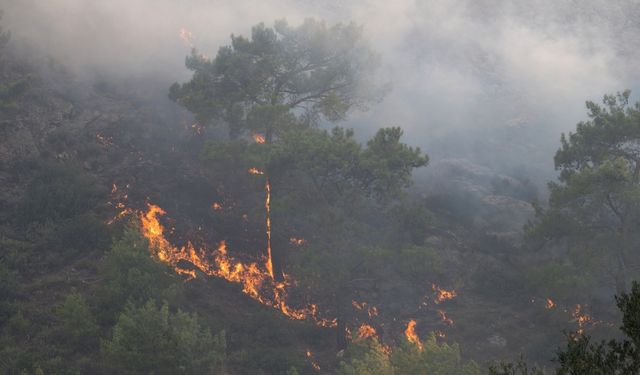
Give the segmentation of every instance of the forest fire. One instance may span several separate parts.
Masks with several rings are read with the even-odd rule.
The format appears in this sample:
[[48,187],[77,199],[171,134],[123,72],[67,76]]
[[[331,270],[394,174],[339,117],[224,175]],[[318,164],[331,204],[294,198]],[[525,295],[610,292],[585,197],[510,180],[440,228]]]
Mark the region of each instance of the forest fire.
[[267,257],[265,266],[272,280],[274,278],[273,265],[272,259],[271,238],[271,209],[270,205],[271,199],[271,188],[270,183],[268,178],[266,179],[265,188],[266,196],[265,200],[266,220],[266,229],[267,251]]
[[575,308],[572,312],[572,316],[573,318],[572,322],[576,322],[578,324],[578,328],[576,331],[577,334],[581,335],[584,333],[585,327],[588,323],[592,323],[593,321],[592,317],[584,312],[584,308],[581,304],[577,304]]
[[247,170],[248,172],[248,173],[256,175],[263,175],[264,173],[265,172],[254,167],[252,167]]
[[308,348],[306,351],[306,356],[310,361],[311,365],[316,371],[320,371],[321,369],[318,363],[314,361],[313,360],[313,354]]
[[419,337],[415,331],[416,321],[414,320],[410,320],[407,325],[407,327],[405,331],[405,336],[409,342],[413,343],[417,347],[419,351],[423,351],[423,345]]
[[295,320],[312,319],[318,326],[333,327],[337,321],[318,317],[317,306],[312,304],[304,308],[294,309],[287,304],[287,286],[291,284],[291,280],[285,275],[285,282],[275,282],[270,273],[256,262],[244,263],[229,256],[225,241],[220,242],[216,249],[211,251],[203,247],[198,249],[190,242],[180,248],[172,245],[164,236],[164,228],[158,217],[167,214],[162,208],[149,203],[147,211],[138,213],[143,236],[149,240],[150,246],[155,256],[161,261],[174,267],[177,273],[185,275],[190,279],[197,277],[196,270],[183,268],[178,264],[185,261],[190,263],[200,272],[208,276],[220,277],[230,282],[241,284],[243,293],[263,304],[275,308],[288,317]]
[[377,337],[377,333],[375,329],[370,325],[365,323],[362,323],[358,329],[358,339],[364,339],[372,337]]
[[265,142],[265,137],[259,134],[254,134],[256,133],[252,134],[252,139],[253,137],[254,142],[261,144],[264,144]]
[[545,307],[547,309],[551,309],[555,307],[555,303],[552,299],[548,298],[546,298],[546,302]]
[[447,300],[451,300],[457,296],[457,294],[455,290],[450,290],[450,291],[443,289],[434,283],[432,283],[432,287],[433,291],[438,295],[436,295],[435,304],[439,304]]
[[437,312],[440,317],[442,322],[447,325],[451,326],[454,323],[452,319],[451,319],[446,316],[446,312],[443,310],[437,310]]

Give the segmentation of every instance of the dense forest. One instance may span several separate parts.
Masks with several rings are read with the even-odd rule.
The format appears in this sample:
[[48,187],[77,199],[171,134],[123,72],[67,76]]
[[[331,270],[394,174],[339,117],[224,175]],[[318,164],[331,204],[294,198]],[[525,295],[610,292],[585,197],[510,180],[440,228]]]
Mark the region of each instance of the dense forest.
[[[0,33],[0,372],[10,374],[422,374],[453,375],[640,374],[640,268],[640,105],[625,86],[596,100],[587,96],[581,122],[553,135],[557,150],[545,155],[558,172],[546,181],[525,167],[507,170],[463,157],[435,157],[412,138],[400,123],[378,128],[348,125],[352,117],[381,105],[394,87],[381,75],[382,58],[362,26],[354,22],[327,22],[316,18],[255,24],[248,33],[231,34],[214,54],[200,50],[186,28],[179,33],[190,50],[184,62],[188,73],[180,82],[154,79],[162,98],[144,96],[133,78],[128,82],[93,72],[89,79],[61,62],[23,47],[2,18]],[[510,137],[529,137],[527,127],[509,127]]]

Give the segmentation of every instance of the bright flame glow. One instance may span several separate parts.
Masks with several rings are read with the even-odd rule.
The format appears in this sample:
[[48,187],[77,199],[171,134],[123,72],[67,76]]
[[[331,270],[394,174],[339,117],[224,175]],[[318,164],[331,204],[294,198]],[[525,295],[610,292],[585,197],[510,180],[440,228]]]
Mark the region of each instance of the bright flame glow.
[[[153,253],[159,260],[174,267],[177,273],[185,275],[190,279],[197,277],[196,269],[205,275],[219,277],[231,282],[241,284],[243,288],[242,291],[253,299],[265,305],[275,308],[289,318],[297,320],[312,319],[317,325],[334,328],[337,320],[318,317],[317,305],[312,304],[304,308],[295,309],[287,305],[287,286],[291,285],[291,280],[285,275],[285,282],[275,282],[268,271],[261,267],[258,262],[243,263],[229,256],[225,241],[220,242],[216,250],[211,251],[206,248],[196,249],[191,242],[180,248],[173,246],[164,236],[164,228],[158,217],[167,214],[162,208],[149,203],[147,211],[138,213],[143,236],[148,239]],[[191,263],[195,269],[185,269],[178,264],[185,261]]]
[[405,331],[405,336],[409,342],[413,343],[417,347],[419,351],[423,351],[423,345],[419,337],[415,331],[416,321],[414,320],[410,320]]
[[260,144],[264,144],[265,142],[265,137],[259,134],[252,134],[252,137],[255,142]]
[[263,171],[258,169],[254,167],[248,169],[248,173],[256,175],[263,175],[264,173]]
[[364,323],[359,327],[358,332],[358,339],[364,339],[372,337],[376,337],[377,339],[377,333],[375,329],[371,326],[367,324]]
[[442,322],[450,326],[454,324],[453,320],[447,317],[445,311],[443,310],[437,310],[437,312],[440,317]]
[[432,284],[432,288],[435,293],[436,291],[436,296],[435,303],[438,304],[443,302],[447,300],[451,300],[457,296],[457,294],[455,290],[451,290],[449,291],[441,288],[437,285],[436,284]]
[[555,302],[549,298],[546,298],[546,306],[545,304],[546,309],[551,309],[555,307]]

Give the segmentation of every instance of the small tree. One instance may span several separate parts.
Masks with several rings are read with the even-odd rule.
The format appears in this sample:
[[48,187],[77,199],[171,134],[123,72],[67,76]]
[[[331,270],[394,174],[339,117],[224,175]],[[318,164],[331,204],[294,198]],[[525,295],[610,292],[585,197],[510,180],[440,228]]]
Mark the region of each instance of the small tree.
[[57,312],[58,319],[60,320],[59,333],[63,339],[61,341],[68,345],[76,351],[84,351],[91,350],[92,347],[96,347],[98,342],[99,328],[94,317],[82,296],[76,292],[72,292],[66,296],[64,303],[58,307]]
[[[574,259],[582,269],[591,269],[584,261],[590,260],[599,265],[608,265],[608,271],[614,278],[618,293],[624,292],[628,282],[629,265],[640,260],[635,250],[640,242],[640,232],[634,229],[640,224],[640,104],[628,106],[630,91],[621,94],[604,96],[604,108],[592,102],[587,102],[590,120],[578,124],[576,132],[561,136],[562,145],[554,157],[556,169],[560,171],[559,182],[549,183],[550,193],[548,209],[538,211],[538,221],[530,228],[530,234],[544,239],[561,238],[567,239],[570,247],[577,255]],[[582,256],[586,251],[590,256]]]
[[199,324],[197,316],[185,313],[179,310],[176,314],[170,314],[166,302],[159,310],[153,300],[141,307],[135,307],[132,303],[127,306],[114,327],[111,339],[103,342],[102,353],[108,365],[120,373],[191,374],[203,374],[220,373],[224,364],[226,345],[224,332],[214,336]]
[[253,27],[251,38],[231,35],[231,45],[221,47],[214,59],[205,58],[194,49],[185,64],[194,72],[192,80],[182,85],[174,84],[170,90],[170,97],[194,113],[202,124],[226,124],[233,138],[248,131],[263,132],[267,143],[271,143],[274,136],[291,125],[314,124],[322,118],[332,121],[342,120],[351,108],[361,107],[381,96],[380,92],[372,87],[370,83],[378,64],[377,57],[363,40],[361,28],[353,24],[339,24],[328,28],[324,22],[308,19],[299,27],[292,27],[284,20],[276,22],[272,29],[260,24]]

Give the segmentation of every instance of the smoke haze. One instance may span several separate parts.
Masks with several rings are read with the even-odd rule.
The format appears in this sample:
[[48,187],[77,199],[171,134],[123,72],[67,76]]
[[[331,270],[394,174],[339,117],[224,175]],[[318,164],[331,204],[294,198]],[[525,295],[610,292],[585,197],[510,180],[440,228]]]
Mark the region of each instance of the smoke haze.
[[324,18],[328,23],[353,21],[364,26],[366,36],[382,58],[381,79],[392,84],[392,90],[383,101],[367,112],[353,114],[346,125],[354,127],[366,138],[380,126],[398,125],[403,127],[409,143],[419,146],[435,157],[467,157],[488,165],[511,169],[522,162],[551,172],[553,151],[558,146],[559,133],[569,131],[586,116],[584,100],[599,101],[603,94],[639,88],[640,3],[636,1],[472,1],[395,1],[365,0],[352,2],[292,0],[256,1],[196,0],[122,0],[100,1],[68,0],[2,0],[0,6],[4,11],[3,25],[11,30],[13,45],[42,57],[51,57],[66,66],[80,78],[101,75],[148,83],[149,94],[165,99],[170,83],[188,80],[190,74],[183,65],[190,48],[180,37],[182,27],[192,32],[194,45],[207,56],[215,56],[218,46],[228,44],[230,33],[247,35],[258,21],[272,26],[274,20],[285,18],[293,25],[308,17]]

